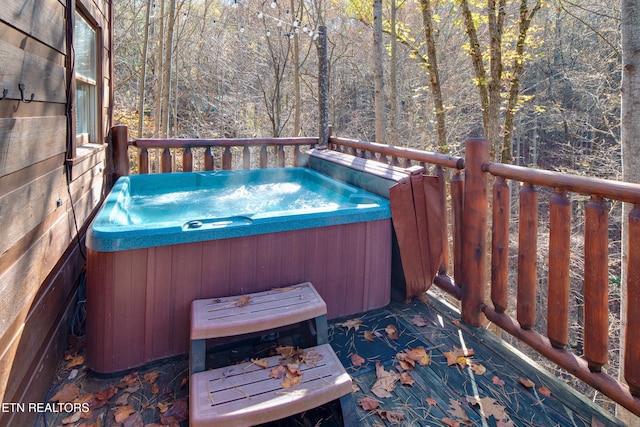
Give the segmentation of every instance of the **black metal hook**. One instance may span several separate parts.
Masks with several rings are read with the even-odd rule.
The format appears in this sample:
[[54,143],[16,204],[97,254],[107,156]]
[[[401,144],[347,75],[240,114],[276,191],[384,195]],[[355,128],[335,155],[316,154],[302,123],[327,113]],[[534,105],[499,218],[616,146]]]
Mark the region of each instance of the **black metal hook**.
[[4,100],[5,99],[6,99],[8,93],[8,89],[4,88],[3,91],[2,98],[1,96],[0,101]]
[[24,95],[25,86],[23,83],[19,83],[19,88],[21,96],[21,101],[25,103],[30,103],[32,102],[34,98],[34,94],[32,93],[30,98],[27,102],[27,100],[25,100]]

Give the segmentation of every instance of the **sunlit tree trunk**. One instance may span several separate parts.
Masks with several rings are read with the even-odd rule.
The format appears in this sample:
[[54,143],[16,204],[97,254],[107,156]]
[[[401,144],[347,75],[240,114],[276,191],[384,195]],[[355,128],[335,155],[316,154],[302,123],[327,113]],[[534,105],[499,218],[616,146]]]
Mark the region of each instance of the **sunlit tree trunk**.
[[391,0],[391,19],[390,62],[390,101],[391,105],[390,130],[390,145],[398,145],[398,127],[399,119],[398,102],[397,79],[397,26],[396,22],[397,10],[397,5],[395,0]]
[[[621,100],[621,126],[622,170],[623,180],[629,182],[640,183],[640,121],[637,116],[640,111],[640,0],[621,0],[622,73]],[[620,378],[624,379],[625,332],[634,331],[637,325],[628,325],[626,319],[626,311],[629,309],[637,311],[638,307],[627,307],[627,291],[626,287],[628,247],[627,243],[628,225],[628,214],[632,207],[626,204],[623,210],[623,228],[622,235],[623,249],[622,253],[621,308],[620,316],[622,324],[622,330],[620,350]],[[618,406],[617,415],[630,426],[640,426],[640,418]]]
[[173,35],[175,23],[176,0],[170,0],[170,6],[168,18],[168,23],[164,45],[165,46],[164,57],[162,93],[161,97],[162,101],[161,113],[162,121],[161,119],[162,125],[160,129],[160,138],[167,138],[169,134],[169,105],[171,77],[173,53]]
[[373,44],[374,48],[373,57],[374,79],[374,89],[375,129],[375,142],[385,144],[386,123],[384,108],[385,106],[383,72],[383,54],[382,31],[382,0],[374,0],[373,5]]
[[143,136],[144,120],[144,106],[146,83],[147,61],[149,34],[149,27],[151,4],[151,0],[147,0],[145,15],[144,34],[144,41],[143,41],[139,87],[138,113],[139,117],[138,128],[137,134],[139,138]]

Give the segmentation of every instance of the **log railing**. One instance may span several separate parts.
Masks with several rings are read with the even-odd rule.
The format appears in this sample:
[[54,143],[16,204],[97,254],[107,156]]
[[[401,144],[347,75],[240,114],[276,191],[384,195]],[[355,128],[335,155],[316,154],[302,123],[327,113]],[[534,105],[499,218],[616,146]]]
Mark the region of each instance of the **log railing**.
[[[482,313],[490,321],[569,372],[636,414],[640,416],[640,334],[631,333],[640,320],[640,191],[640,185],[488,162],[488,142],[483,139],[467,141],[465,180],[464,229],[462,317],[465,322],[475,326],[483,325]],[[627,302],[626,323],[628,327],[624,347],[625,385],[603,371],[603,366],[608,363],[609,342],[609,211],[604,201],[625,202],[635,205],[629,215],[627,273]],[[571,230],[571,206],[568,193],[589,197],[584,206],[584,270],[583,274],[584,320],[584,354],[580,356],[568,351],[569,337]],[[538,228],[539,190],[545,188],[552,193],[548,201],[549,225],[548,277],[544,278],[548,284],[547,329],[544,333],[535,331],[537,290]],[[516,295],[515,307],[511,307],[508,296],[510,200],[509,181],[519,183]],[[488,174],[495,176],[491,211],[488,205]],[[492,225],[490,243],[486,244],[489,211]],[[485,301],[487,281],[491,284],[490,301]],[[487,258],[491,254],[490,280],[487,280]]]

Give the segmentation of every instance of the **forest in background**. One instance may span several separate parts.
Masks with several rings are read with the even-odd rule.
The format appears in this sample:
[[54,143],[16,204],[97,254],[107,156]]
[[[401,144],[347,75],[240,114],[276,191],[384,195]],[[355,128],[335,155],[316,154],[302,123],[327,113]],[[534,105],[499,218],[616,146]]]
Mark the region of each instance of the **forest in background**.
[[[493,109],[496,158],[504,141],[509,141],[508,163],[598,177],[620,179],[620,14],[618,2],[571,0],[501,2],[503,14],[488,14],[486,2],[463,0],[310,1],[200,0],[116,0],[114,14],[115,122],[129,125],[131,136],[203,138],[227,137],[316,136],[318,132],[318,68],[315,41],[320,24],[328,29],[330,122],[336,135],[461,156],[467,136],[487,133],[486,113]],[[571,349],[581,354],[581,299],[583,199],[572,199],[575,255],[572,259],[574,281]],[[609,374],[617,371],[620,291],[620,265],[611,265],[610,301],[612,353]],[[539,289],[546,289],[547,212],[540,211]],[[620,253],[620,206],[611,205],[610,256]],[[489,45],[500,34],[500,79],[494,79]],[[545,331],[546,300],[542,291],[538,299],[540,321],[535,328]],[[607,406],[596,393],[578,384],[574,386]],[[514,233],[512,264],[514,270],[518,237]],[[532,18],[522,38],[523,17]],[[494,94],[489,108],[489,94],[481,95],[482,87]],[[496,32],[496,17],[503,20],[501,31]],[[478,38],[474,49],[470,29]],[[139,128],[140,110],[145,121]],[[479,67],[484,67],[484,78],[480,77]]]

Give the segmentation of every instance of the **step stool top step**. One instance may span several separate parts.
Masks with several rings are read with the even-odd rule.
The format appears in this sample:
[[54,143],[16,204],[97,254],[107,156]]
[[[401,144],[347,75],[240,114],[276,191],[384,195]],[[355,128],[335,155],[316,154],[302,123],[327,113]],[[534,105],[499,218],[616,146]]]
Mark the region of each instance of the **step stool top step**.
[[268,330],[297,323],[325,315],[327,311],[326,304],[310,282],[251,294],[193,301],[191,311],[191,340],[225,337]]
[[221,427],[228,426],[237,427],[254,425],[284,418],[322,405],[342,397],[352,391],[351,379],[328,343],[303,350],[311,361],[301,363],[297,366],[302,373],[299,383],[289,388],[284,388],[283,383],[284,379],[272,377],[271,371],[284,363],[280,355],[267,358],[268,367],[264,368],[254,363],[245,363],[203,372],[192,375],[190,381],[190,426],[212,426]]

